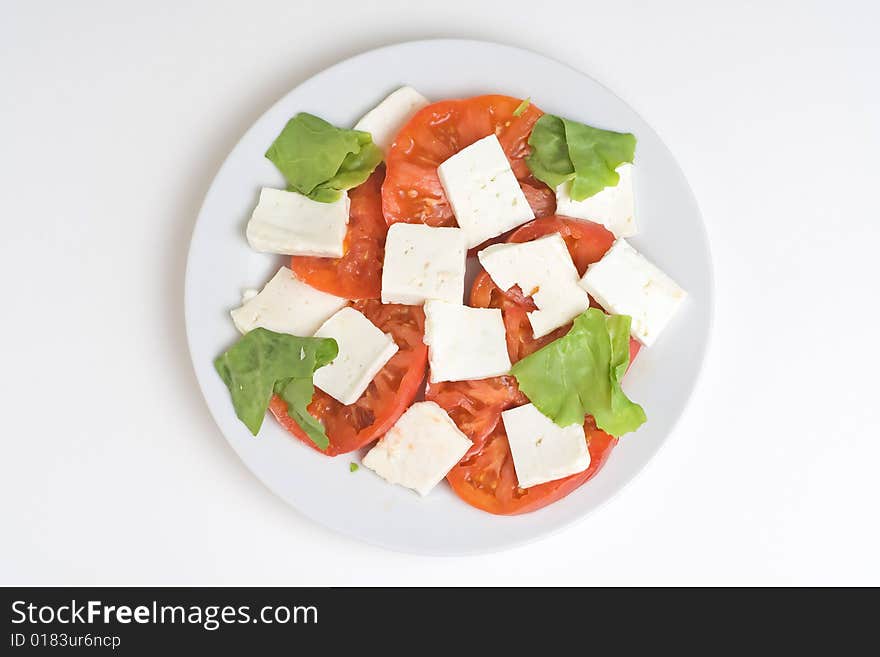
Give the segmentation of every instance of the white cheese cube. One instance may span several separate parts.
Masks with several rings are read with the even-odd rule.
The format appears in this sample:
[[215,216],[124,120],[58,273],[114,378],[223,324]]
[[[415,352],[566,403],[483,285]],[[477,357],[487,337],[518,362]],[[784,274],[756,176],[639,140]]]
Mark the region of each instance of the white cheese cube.
[[459,226],[466,234],[468,248],[474,247],[493,237],[500,235],[533,219],[534,214],[513,172],[497,137],[492,134],[463,149],[442,163],[438,168],[438,174]]
[[608,313],[626,315],[632,318],[631,335],[647,346],[654,344],[660,333],[672,318],[686,297],[686,293],[671,279],[621,238],[616,241],[602,259],[588,267],[587,271],[581,280],[581,284]]
[[426,319],[424,341],[429,346],[430,382],[475,380],[508,374],[511,367],[506,344],[505,327],[500,309],[474,308],[442,301],[427,301],[424,307]]
[[568,323],[589,307],[589,297],[578,284],[578,274],[564,241],[558,232],[529,242],[496,244],[478,252],[479,261],[499,288],[506,291],[515,285],[519,286],[524,294],[531,297],[538,310],[527,313],[535,338],[539,338]]
[[442,408],[433,402],[420,402],[412,405],[378,443],[366,455],[362,461],[364,465],[389,482],[413,489],[421,495],[426,495],[459,461],[471,446],[471,442],[458,428]]
[[635,235],[637,231],[634,218],[633,165],[625,162],[616,169],[620,179],[616,186],[605,188],[596,194],[581,201],[575,201],[570,197],[571,182],[564,183],[556,188],[557,214],[570,217],[589,220],[603,225],[617,237],[629,237]]
[[347,230],[350,203],[347,193],[343,193],[340,199],[331,203],[317,202],[299,193],[263,187],[258,203],[246,228],[247,240],[253,249],[260,252],[289,255],[328,257],[341,257],[344,253],[344,241]]
[[395,223],[389,228],[386,241],[382,279],[381,302],[418,305],[429,299],[438,299],[458,304],[462,303],[464,292],[464,281],[467,250],[463,233],[459,228],[441,227],[432,227],[421,224]]
[[338,355],[331,363],[318,369],[314,376],[314,384],[319,388],[343,404],[348,405],[353,404],[364,392],[372,380],[398,350],[397,346],[390,335],[385,334],[360,312],[350,307],[345,307],[328,319],[315,333],[315,337],[334,338],[338,345]]
[[259,293],[245,295],[242,306],[231,311],[231,316],[236,327],[242,334],[259,327],[281,333],[286,333],[303,337],[310,337],[331,316],[347,304],[347,300],[315,289],[297,279],[288,267],[281,267],[278,271]]
[[393,92],[378,105],[361,118],[355,125],[353,129],[369,132],[374,142],[387,154],[398,132],[418,111],[429,104],[428,100],[411,87],[405,86]]
[[532,404],[527,404],[501,413],[511,452],[519,486],[525,488],[552,481],[585,471],[590,466],[591,460],[583,426],[576,424],[561,428],[544,415]]

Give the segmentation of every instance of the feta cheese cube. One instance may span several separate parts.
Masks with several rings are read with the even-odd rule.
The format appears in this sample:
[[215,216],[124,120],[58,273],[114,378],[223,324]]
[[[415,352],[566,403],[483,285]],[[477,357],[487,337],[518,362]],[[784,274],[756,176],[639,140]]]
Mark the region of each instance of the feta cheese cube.
[[249,243],[255,251],[278,254],[326,257],[341,257],[344,253],[344,241],[347,230],[350,203],[347,193],[343,193],[340,199],[331,203],[318,202],[296,192],[267,188],[263,188],[258,203],[247,225],[246,234]]
[[660,333],[672,318],[686,297],[686,293],[670,278],[621,238],[616,241],[602,259],[589,266],[580,283],[608,313],[632,316],[631,334],[645,346],[654,344]]
[[635,235],[637,231],[634,218],[633,165],[625,162],[616,169],[620,179],[616,186],[605,188],[596,194],[581,201],[574,201],[570,195],[571,182],[564,183],[556,188],[557,214],[575,218],[586,219],[603,225],[617,237],[629,237]]
[[383,303],[396,303],[408,305],[419,305],[430,299],[437,299],[459,304],[463,301],[466,257],[466,246],[463,232],[459,228],[433,227],[420,224],[395,223],[388,230],[385,248],[381,295]]
[[391,336],[384,333],[360,312],[350,307],[345,307],[328,319],[315,333],[315,337],[334,338],[338,345],[338,355],[331,363],[316,370],[313,384],[343,404],[348,405],[353,404],[364,392],[372,380],[398,350],[397,346]]
[[236,328],[242,333],[246,333],[255,328],[260,327],[280,333],[286,333],[303,337],[310,337],[331,316],[347,304],[347,300],[315,289],[297,279],[289,268],[281,267],[278,271],[259,293],[245,295],[242,306],[231,311],[231,315]]
[[505,291],[518,284],[523,294],[531,296],[538,310],[527,313],[535,338],[539,338],[568,323],[589,307],[589,297],[578,284],[578,274],[564,241],[558,232],[529,242],[497,244],[488,247],[478,253],[479,261],[499,288]]
[[442,408],[435,403],[426,401],[413,404],[377,444],[366,455],[362,461],[363,465],[391,483],[410,488],[424,496],[457,464],[471,446],[471,442],[458,428]]
[[378,105],[367,113],[355,124],[354,129],[369,132],[372,136],[373,141],[387,154],[398,132],[418,111],[429,104],[428,100],[411,87],[404,86],[391,93]]
[[531,403],[501,413],[507,435],[519,486],[524,489],[585,471],[590,465],[591,459],[583,426],[576,424],[561,428],[544,415]]
[[429,346],[430,382],[475,380],[508,374],[511,367],[506,344],[505,327],[500,309],[476,308],[436,300],[426,302],[424,307],[426,319],[424,341]]
[[459,226],[465,233],[468,248],[475,247],[488,239],[499,235],[533,219],[534,214],[514,174],[496,135],[492,134],[463,149],[442,163],[437,170],[441,184],[451,205]]

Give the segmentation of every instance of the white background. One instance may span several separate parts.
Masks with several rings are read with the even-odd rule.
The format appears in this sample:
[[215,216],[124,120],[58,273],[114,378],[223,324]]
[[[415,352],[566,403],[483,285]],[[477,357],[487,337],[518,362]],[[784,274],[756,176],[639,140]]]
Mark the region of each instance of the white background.
[[[877,373],[880,120],[880,11],[874,2],[552,2],[294,2],[1,2],[0,7],[0,431],[0,584],[880,584],[880,418]],[[610,87],[652,124],[679,160],[702,208],[714,254],[717,304],[713,338],[702,380],[677,431],[641,476],[610,503],[573,528],[529,546],[483,557],[431,558],[390,553],[329,533],[278,501],[242,466],[213,423],[196,386],[185,343],[182,307],[184,265],[189,236],[203,195],[224,157],[249,125],[273,102],[302,80],[342,58],[387,43],[438,36],[481,38],[530,48],[573,65]]]

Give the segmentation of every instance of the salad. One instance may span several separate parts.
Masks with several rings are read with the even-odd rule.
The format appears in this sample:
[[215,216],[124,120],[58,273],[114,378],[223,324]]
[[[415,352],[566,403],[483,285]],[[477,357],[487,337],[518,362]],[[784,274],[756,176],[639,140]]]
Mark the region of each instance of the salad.
[[685,291],[628,243],[637,232],[634,202],[636,137],[542,112],[530,99],[491,95],[432,102],[407,85],[395,91],[349,129],[301,111],[290,119],[265,154],[286,179],[286,189],[263,188],[244,233],[254,250],[288,258],[261,290],[248,290],[230,316],[242,337],[215,360],[215,369],[227,387],[237,416],[256,437],[268,411],[296,440],[328,457],[360,452],[363,467],[389,482],[427,496],[444,478],[462,501],[493,514],[527,513],[557,501],[588,481],[605,463],[620,438],[646,423],[646,411],[623,390],[623,378],[641,348],[653,347],[687,296]]

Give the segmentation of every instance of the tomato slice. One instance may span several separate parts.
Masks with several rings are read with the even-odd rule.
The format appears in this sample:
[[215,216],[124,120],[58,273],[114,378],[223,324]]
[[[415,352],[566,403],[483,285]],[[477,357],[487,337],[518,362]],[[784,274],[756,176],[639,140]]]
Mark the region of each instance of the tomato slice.
[[528,177],[520,180],[520,186],[526,198],[536,217],[538,218],[555,215],[556,210],[556,196],[554,191],[544,183],[533,177]]
[[585,220],[573,219],[555,215],[534,220],[520,227],[512,233],[507,241],[513,243],[520,243],[530,241],[557,232],[562,236],[571,255],[579,275],[583,275],[589,265],[599,260],[608,251],[615,239],[613,234],[600,224]]
[[434,401],[446,410],[455,423],[474,443],[467,454],[472,454],[479,451],[487,437],[494,431],[500,419],[500,413],[504,410],[524,404],[528,401],[518,388],[515,378],[509,375],[474,381],[444,382],[436,384],[428,384],[425,395],[426,399]]
[[[456,494],[469,504],[490,513],[508,515],[533,511],[564,497],[591,478],[605,463],[617,439],[598,429],[590,416],[586,418],[584,428],[592,463],[586,471],[558,480],[525,489],[519,488],[505,430],[500,418],[501,411],[528,403],[511,376],[479,381],[447,383],[437,387],[429,386],[427,396],[443,407],[474,444],[459,464],[450,471],[447,478]],[[484,270],[475,278],[470,297],[470,306],[501,308],[504,319],[511,362],[516,362],[564,334],[571,328],[569,324],[537,340],[533,338],[527,313],[535,308],[532,300],[515,287],[505,292],[496,286]],[[600,259],[615,239],[601,224],[553,216],[535,220],[519,228],[508,238],[508,242],[525,242],[556,232],[563,237],[580,274],[584,273],[588,265]],[[630,339],[631,363],[638,351],[639,343]]]
[[528,138],[534,124],[543,113],[532,103],[518,118],[512,115],[521,103],[520,99],[499,95],[487,95],[464,99],[440,101],[423,108],[399,132],[386,158],[387,174],[382,189],[383,211],[388,224],[398,222],[423,223],[433,226],[456,226],[455,219],[437,174],[437,167],[448,158],[483,137],[496,133],[536,217],[555,213],[555,196],[553,191],[532,176],[524,160],[529,153]]
[[[355,301],[352,306],[361,312],[384,332],[391,334],[400,349],[377,375],[364,393],[354,404],[344,405],[317,388],[308,411],[323,423],[329,439],[329,446],[322,453],[332,456],[354,451],[383,436],[412,402],[419,391],[426,372],[427,348],[423,343],[424,325],[424,313],[421,307],[381,303],[377,300]],[[270,410],[285,429],[314,449],[319,449],[287,413],[287,404],[276,395],[270,403]]]
[[384,178],[384,168],[380,166],[363,184],[349,191],[350,207],[348,227],[345,240],[345,254],[340,258],[292,256],[290,267],[299,279],[315,288],[334,295],[351,299],[379,299],[381,295],[381,276],[387,227],[382,212],[381,189]]
[[505,515],[521,514],[537,510],[566,496],[594,476],[603,466],[617,442],[617,439],[596,428],[589,417],[584,427],[591,459],[590,467],[583,472],[561,479],[523,489],[519,487],[503,423],[499,422],[479,450],[470,452],[447,474],[447,479],[457,495],[470,505],[494,514]]

